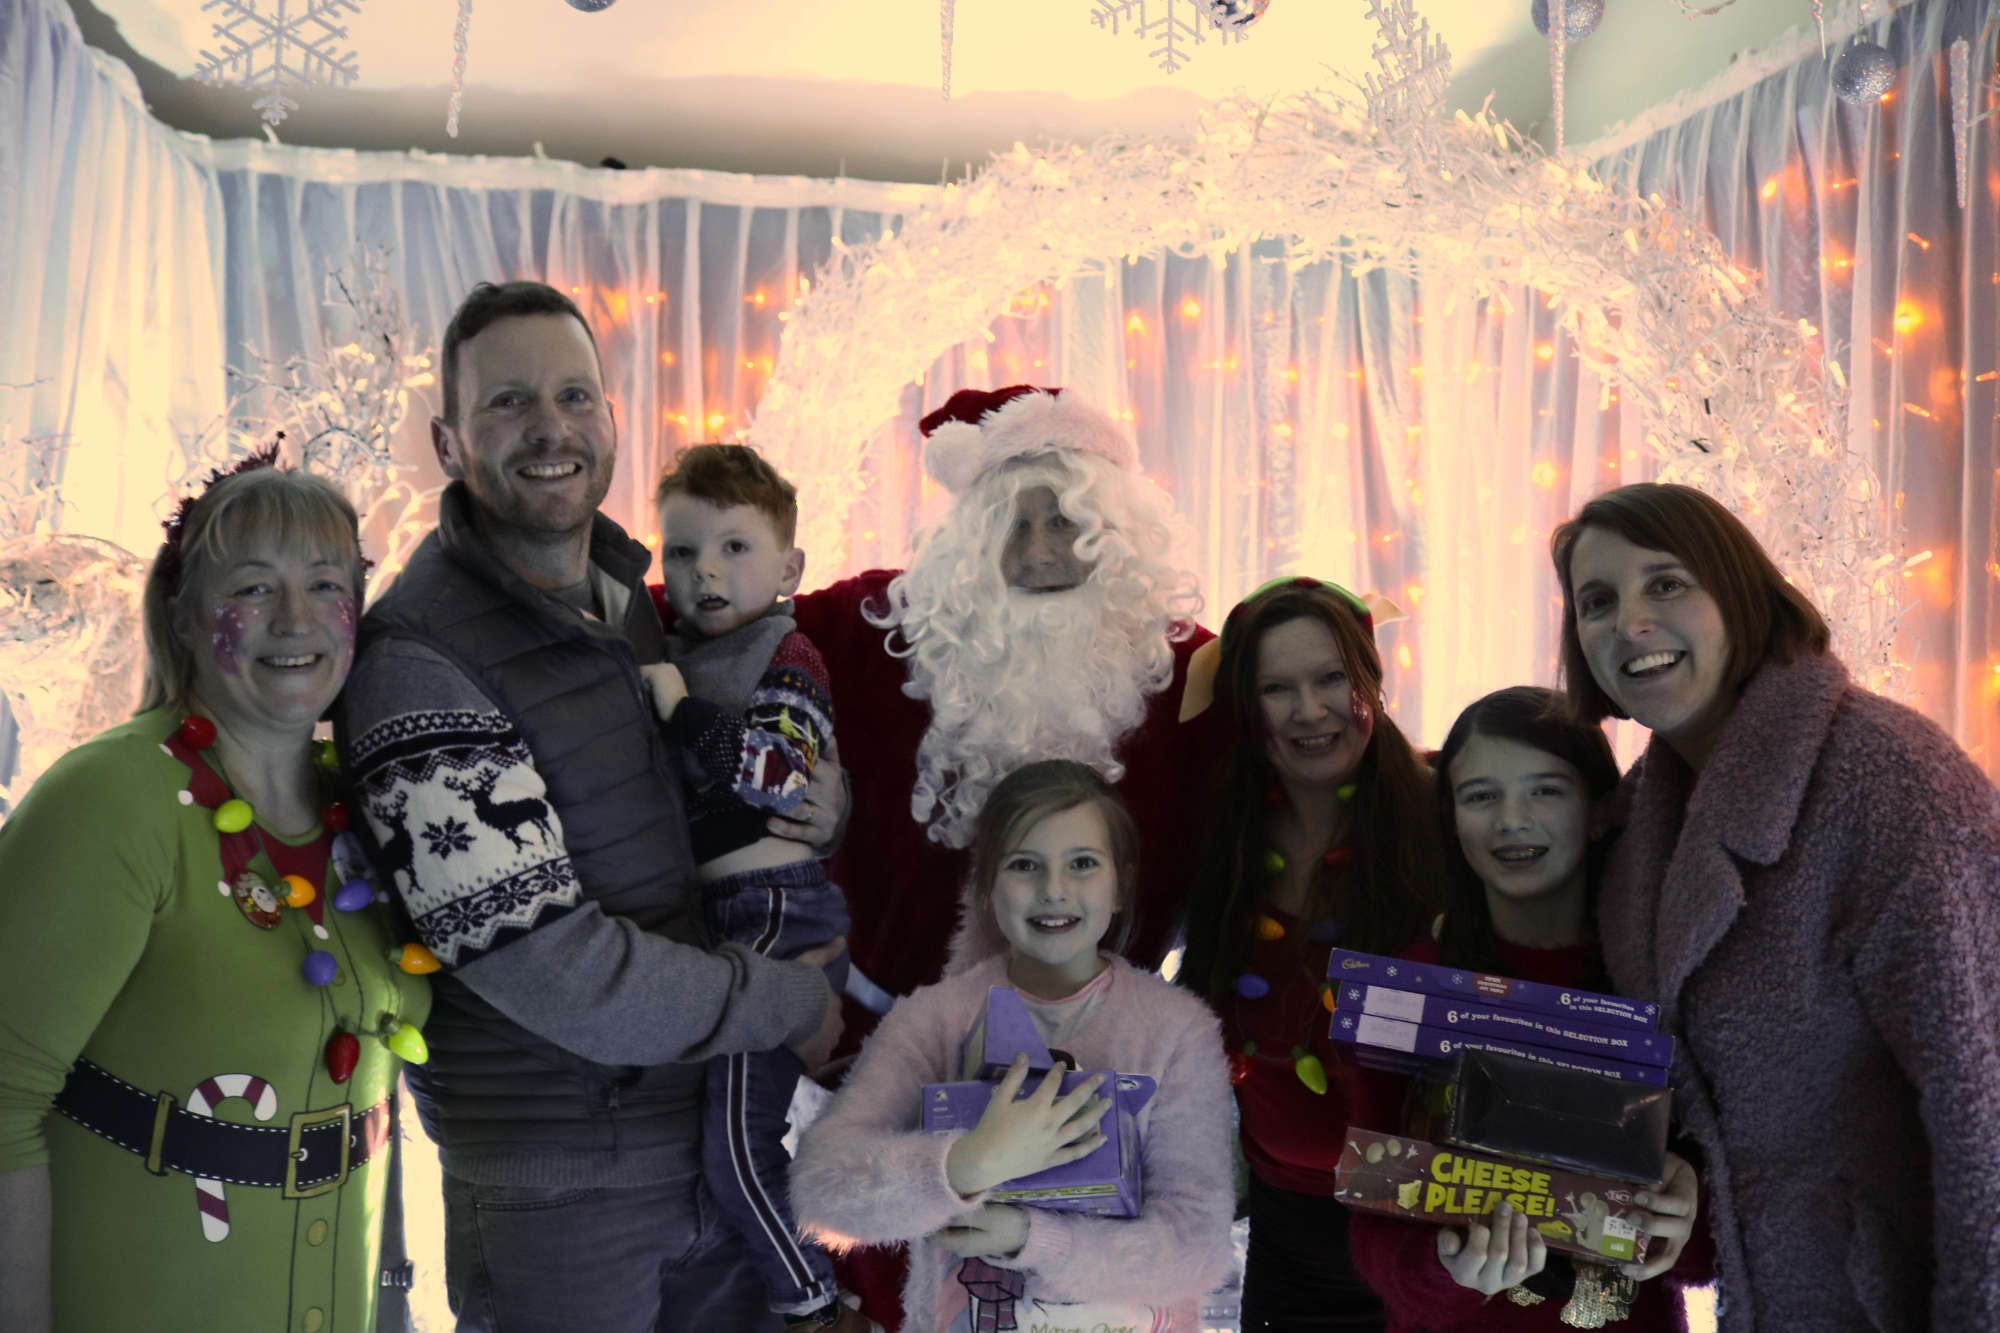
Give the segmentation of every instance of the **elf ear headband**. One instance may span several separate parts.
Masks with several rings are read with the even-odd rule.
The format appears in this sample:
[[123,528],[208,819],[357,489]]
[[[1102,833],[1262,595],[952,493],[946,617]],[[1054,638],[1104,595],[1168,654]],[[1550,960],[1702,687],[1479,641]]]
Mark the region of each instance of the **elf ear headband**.
[[1322,589],[1333,593],[1351,610],[1372,642],[1378,625],[1400,620],[1406,615],[1397,605],[1378,594],[1359,595],[1337,583],[1303,576],[1281,576],[1261,585],[1229,611],[1219,635],[1190,655],[1179,718],[1184,723],[1206,711],[1213,704],[1215,679],[1223,646],[1234,630],[1239,633],[1246,608],[1272,591],[1289,587]]

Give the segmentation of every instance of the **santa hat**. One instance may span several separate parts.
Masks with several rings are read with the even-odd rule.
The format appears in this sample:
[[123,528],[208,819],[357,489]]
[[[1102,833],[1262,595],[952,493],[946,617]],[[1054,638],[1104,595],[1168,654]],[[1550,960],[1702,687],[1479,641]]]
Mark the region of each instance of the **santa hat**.
[[1015,385],[992,390],[963,389],[953,394],[942,407],[921,419],[920,428],[927,440],[923,460],[930,475],[954,494],[961,492],[995,466],[1018,457],[1056,451],[1096,454],[1123,469],[1137,471],[1138,455],[1133,439],[1105,412],[1058,388]]

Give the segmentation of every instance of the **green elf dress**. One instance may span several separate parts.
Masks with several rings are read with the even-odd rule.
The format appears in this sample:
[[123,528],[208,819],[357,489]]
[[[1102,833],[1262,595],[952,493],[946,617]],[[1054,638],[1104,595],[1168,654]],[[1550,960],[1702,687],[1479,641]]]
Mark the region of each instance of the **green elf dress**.
[[[389,1100],[401,1062],[390,1044],[417,1057],[429,984],[391,959],[403,936],[370,881],[331,788],[320,828],[285,839],[255,825],[222,832],[216,814],[231,798],[205,721],[160,708],[104,733],[67,754],[41,777],[0,831],[0,1172],[48,1164],[53,1191],[53,1293],[56,1330],[256,1330],[260,1333],[365,1333],[374,1326],[389,1159]],[[436,966],[414,952],[409,966]]]

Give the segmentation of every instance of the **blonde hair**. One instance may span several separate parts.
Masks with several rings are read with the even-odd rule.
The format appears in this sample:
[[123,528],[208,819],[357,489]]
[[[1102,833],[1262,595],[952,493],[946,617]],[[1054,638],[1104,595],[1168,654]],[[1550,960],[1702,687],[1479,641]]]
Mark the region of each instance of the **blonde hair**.
[[252,533],[269,534],[285,549],[351,554],[351,578],[357,605],[363,597],[365,566],[359,545],[358,516],[350,503],[329,481],[307,472],[261,467],[223,477],[186,507],[178,542],[164,541],[153,559],[141,599],[146,658],[139,714],[167,705],[188,707],[194,677],[195,651],[183,631],[209,577],[226,566]]

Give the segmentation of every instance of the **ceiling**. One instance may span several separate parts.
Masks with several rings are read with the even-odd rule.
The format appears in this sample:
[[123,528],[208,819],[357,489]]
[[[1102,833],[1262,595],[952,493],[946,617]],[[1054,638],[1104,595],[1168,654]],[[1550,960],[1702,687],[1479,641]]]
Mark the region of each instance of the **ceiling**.
[[[359,13],[341,15],[360,74],[351,87],[306,89],[275,136],[299,145],[513,155],[535,152],[585,162],[919,181],[956,173],[1019,140],[1088,139],[1113,129],[1166,134],[1191,127],[1204,100],[1239,90],[1258,96],[1354,79],[1370,68],[1377,29],[1365,0],[1274,0],[1240,43],[1203,42],[1179,73],[1165,74],[1128,20],[1116,34],[1091,21],[1108,0],[955,0],[951,100],[940,96],[940,0],[617,0],[600,13],[581,12],[562,0],[474,0],[460,138],[444,134],[457,5],[453,0],[358,0]],[[1669,0],[1615,0],[1599,32],[1571,50],[1569,137],[1574,141],[1720,69],[1735,50],[1770,39],[1806,16],[1809,0],[1756,0],[1697,24]],[[167,124],[224,139],[264,133],[245,90],[208,88],[191,78],[220,14],[201,0],[70,0],[88,41],[132,65],[149,105]],[[1420,8],[1454,55],[1453,104],[1475,108],[1490,95],[1501,114],[1530,131],[1547,119],[1550,104],[1546,44],[1529,22],[1527,0],[1420,0]],[[1579,98],[1596,66],[1603,107]],[[1155,17],[1170,3],[1191,14],[1193,0],[1145,0]],[[282,0],[242,0],[271,12]]]

